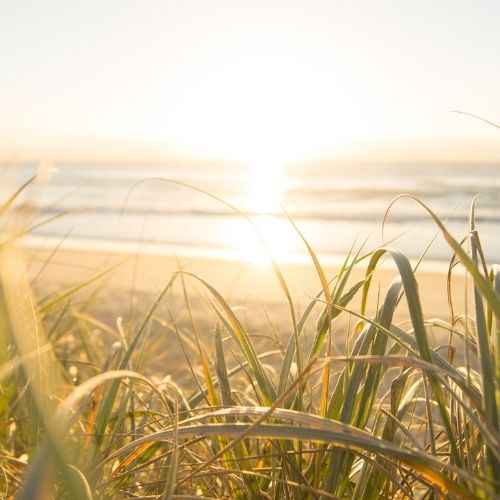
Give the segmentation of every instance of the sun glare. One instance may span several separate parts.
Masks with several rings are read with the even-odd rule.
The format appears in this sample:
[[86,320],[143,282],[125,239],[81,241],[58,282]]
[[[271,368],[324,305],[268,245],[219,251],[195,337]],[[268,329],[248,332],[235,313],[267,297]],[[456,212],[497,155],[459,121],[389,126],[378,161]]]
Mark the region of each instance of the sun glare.
[[248,162],[248,184],[244,202],[245,209],[265,243],[265,247],[254,231],[246,221],[240,219],[235,225],[232,232],[232,245],[238,259],[253,263],[260,266],[265,266],[271,264],[271,255],[276,261],[281,262],[289,260],[296,240],[295,235],[289,223],[283,215],[282,204],[286,186],[286,181],[283,161],[270,153],[264,157]]
[[258,215],[250,217],[265,243],[265,247],[256,233],[247,222],[241,219],[234,221],[234,225],[231,234],[234,252],[238,260],[252,263],[260,267],[268,266],[272,263],[271,256],[279,263],[290,261],[292,254],[295,249],[296,241],[296,236],[286,218],[268,215]]

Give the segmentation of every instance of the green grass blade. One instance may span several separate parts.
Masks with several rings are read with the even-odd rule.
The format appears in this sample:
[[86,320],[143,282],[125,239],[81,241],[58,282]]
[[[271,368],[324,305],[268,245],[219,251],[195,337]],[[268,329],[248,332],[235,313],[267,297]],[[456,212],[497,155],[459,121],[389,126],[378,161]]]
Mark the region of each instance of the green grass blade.
[[256,353],[251,340],[247,333],[232,309],[222,296],[217,290],[204,280],[196,275],[188,272],[183,271],[183,273],[197,280],[204,285],[214,298],[222,309],[231,327],[230,332],[232,333],[254,374],[257,382],[262,392],[263,397],[267,404],[271,405],[277,395],[276,390],[267,372],[262,365]]
[[[493,341],[495,356],[495,361],[496,393],[497,407],[500,408],[500,322],[497,318],[494,323],[495,327],[494,332],[491,333],[494,338],[494,343]],[[500,295],[500,265],[493,265],[490,274],[490,279],[493,287],[496,293]],[[490,323],[490,331],[493,330],[493,322],[491,318]]]
[[428,206],[414,196],[406,194],[399,196],[392,201],[386,212],[386,216],[393,205],[400,199],[404,197],[408,197],[416,202],[426,210],[440,229],[446,241],[458,257],[473,279],[478,288],[481,292],[484,298],[490,306],[497,319],[500,319],[500,297],[492,288],[488,280],[483,276],[474,263],[468,256],[461,246],[453,237],[439,218]]
[[[396,263],[402,281],[410,316],[414,331],[415,336],[421,357],[427,362],[432,363],[432,357],[427,338],[427,332],[425,328],[423,314],[418,289],[418,285],[410,263],[407,257],[395,250],[388,250],[388,252]],[[451,453],[453,459],[456,464],[460,464],[461,461],[456,442],[456,437],[453,431],[448,410],[443,392],[437,380],[432,374],[428,374],[429,381],[441,413],[442,420],[448,436]]]
[[[482,295],[480,290],[475,282],[474,291],[475,317],[476,327],[476,334],[479,350],[479,359],[481,366],[482,396],[483,406],[487,418],[493,427],[497,429],[499,428],[498,412],[496,398],[496,386],[498,382],[495,378],[492,356],[490,349],[490,342]],[[476,266],[479,272],[479,260],[478,255],[481,251],[480,243],[475,229],[474,214],[474,201],[471,208],[470,222],[472,235],[471,240],[471,247],[472,261]],[[488,450],[489,473],[490,477],[500,482],[500,464],[496,458],[492,455],[491,450]]]
[[215,329],[215,345],[216,361],[215,363],[216,373],[219,384],[223,405],[230,406],[235,404],[232,395],[231,388],[227,372],[227,368],[225,358],[220,326],[218,322]]

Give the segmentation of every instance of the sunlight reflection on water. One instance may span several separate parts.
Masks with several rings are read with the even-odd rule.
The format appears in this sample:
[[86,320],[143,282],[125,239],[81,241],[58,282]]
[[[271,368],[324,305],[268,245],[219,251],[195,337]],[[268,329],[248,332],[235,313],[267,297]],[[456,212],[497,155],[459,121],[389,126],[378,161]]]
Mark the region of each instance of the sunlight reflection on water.
[[232,246],[239,259],[262,266],[271,264],[270,254],[279,262],[288,260],[292,252],[296,247],[297,238],[289,222],[282,215],[282,199],[286,189],[286,181],[283,164],[278,161],[255,161],[249,165],[250,173],[248,191],[244,204],[246,210],[259,233],[267,246],[263,245],[255,231],[247,221],[241,219],[233,221],[230,233]]
[[289,261],[293,253],[297,251],[297,236],[291,225],[286,218],[269,215],[257,215],[250,218],[264,241],[266,246],[264,246],[256,232],[247,221],[240,219],[235,219],[230,222],[231,228],[228,234],[231,239],[231,244],[238,260],[249,262],[262,266],[271,265],[271,260],[270,253],[278,263]]

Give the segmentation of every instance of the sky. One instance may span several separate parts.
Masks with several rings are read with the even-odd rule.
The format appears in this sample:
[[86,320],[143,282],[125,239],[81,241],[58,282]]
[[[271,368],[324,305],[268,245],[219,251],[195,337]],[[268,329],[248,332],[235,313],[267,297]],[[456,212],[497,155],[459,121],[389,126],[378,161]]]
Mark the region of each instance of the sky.
[[370,1],[218,0],[76,1],[0,0],[0,156],[66,156],[93,155],[141,157],[180,156],[248,160],[263,157],[291,160],[335,157],[461,159],[500,159],[500,131],[473,118],[449,112],[460,109],[500,123],[500,2],[496,0],[386,0]]

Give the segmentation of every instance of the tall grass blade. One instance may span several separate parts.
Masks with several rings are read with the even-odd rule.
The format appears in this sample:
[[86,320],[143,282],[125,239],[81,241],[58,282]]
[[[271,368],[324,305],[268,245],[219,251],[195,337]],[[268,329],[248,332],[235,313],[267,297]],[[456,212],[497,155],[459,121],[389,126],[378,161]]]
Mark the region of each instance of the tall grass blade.
[[413,195],[405,194],[397,197],[392,201],[386,212],[385,218],[392,207],[400,198],[407,197],[413,200],[421,206],[427,211],[441,231],[446,241],[454,252],[455,252],[462,263],[472,277],[475,283],[492,310],[498,320],[500,317],[500,297],[491,287],[487,279],[482,274],[457,241],[453,237],[439,218],[427,205]]
[[183,273],[194,278],[204,285],[213,296],[224,312],[231,328],[231,332],[237,342],[250,366],[255,376],[264,398],[267,404],[271,405],[276,398],[276,390],[267,372],[263,367],[255,351],[250,338],[232,309],[217,290],[204,280],[194,274],[183,271]]
[[[474,288],[475,319],[476,325],[476,335],[479,348],[479,358],[481,365],[482,395],[483,407],[490,423],[495,429],[499,429],[499,423],[496,396],[496,387],[499,381],[495,379],[494,369],[490,349],[490,342],[485,314],[482,294],[476,282]],[[471,240],[470,238],[472,260],[479,272],[479,259],[478,255],[482,253],[477,231],[475,227],[475,217],[474,213],[475,205],[474,199],[471,206],[470,220]],[[488,450],[487,457],[489,464],[489,478],[499,481],[498,489],[500,492],[500,462],[492,455],[491,450]],[[497,315],[497,320],[500,319]]]

